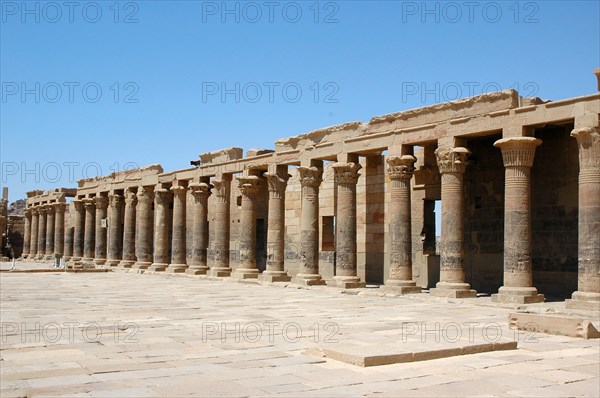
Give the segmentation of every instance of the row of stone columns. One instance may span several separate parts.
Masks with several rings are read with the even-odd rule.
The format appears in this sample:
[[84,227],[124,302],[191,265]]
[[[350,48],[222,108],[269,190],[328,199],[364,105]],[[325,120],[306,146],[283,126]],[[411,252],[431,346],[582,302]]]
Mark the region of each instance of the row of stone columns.
[[[74,234],[65,238],[64,221],[65,202],[26,209],[25,248],[30,258],[42,259],[62,252],[72,260],[163,271],[202,274],[224,277],[233,274],[229,262],[231,174],[220,174],[213,181],[213,185],[203,182],[186,185],[174,184],[169,190],[159,187],[139,187],[125,190],[124,195],[114,194],[74,200]],[[495,144],[502,152],[505,169],[504,275],[504,284],[492,299],[500,302],[527,303],[544,301],[532,282],[530,176],[536,149],[542,141],[529,136],[499,139]],[[464,177],[470,152],[464,147],[440,147],[435,152],[441,179],[442,225],[440,248],[440,282],[431,291],[431,295],[447,297],[475,297],[476,293],[466,280],[464,264]],[[598,128],[578,128],[571,133],[579,143],[580,166],[579,187],[579,286],[569,305],[600,301],[600,142]],[[390,264],[386,287],[401,294],[421,292],[412,279],[411,204],[411,183],[416,159],[411,155],[387,156],[387,173],[390,179],[391,201],[389,205]],[[360,167],[356,155],[347,155],[344,162],[333,163],[337,194],[336,252],[336,274],[332,284],[348,288],[363,286],[357,275],[356,246],[356,188]],[[300,268],[293,281],[306,285],[323,284],[319,269],[319,187],[322,181],[322,166],[317,162],[313,165],[297,167],[301,187]],[[267,269],[260,277],[269,281],[290,280],[284,269],[285,192],[288,179],[287,166],[276,166],[264,174],[269,189],[267,248]],[[249,173],[236,179],[242,195],[240,233],[240,264],[232,276],[241,279],[259,277],[256,262],[256,212],[260,176]],[[192,257],[189,265],[186,261],[186,194],[189,187],[193,197]],[[210,237],[208,229],[208,201],[211,191],[215,194],[214,222]],[[169,259],[168,208],[171,198],[173,202],[171,255]],[[101,224],[109,213],[111,219],[108,246],[106,228]],[[120,223],[123,202],[125,203],[123,230]]]
[[62,202],[52,203],[25,208],[24,242],[23,257],[34,260],[51,260],[56,254],[62,257],[65,237],[65,215],[66,203]]

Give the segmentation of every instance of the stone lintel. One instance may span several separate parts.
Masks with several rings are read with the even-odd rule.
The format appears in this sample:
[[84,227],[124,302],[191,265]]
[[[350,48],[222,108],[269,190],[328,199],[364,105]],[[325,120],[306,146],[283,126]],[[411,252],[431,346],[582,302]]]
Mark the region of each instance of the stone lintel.
[[238,147],[231,147],[211,152],[205,153],[199,155],[203,165],[215,163],[221,163],[244,158],[243,157],[243,149]]
[[246,151],[246,157],[252,157],[273,153],[276,151],[269,149],[257,148],[253,148]]

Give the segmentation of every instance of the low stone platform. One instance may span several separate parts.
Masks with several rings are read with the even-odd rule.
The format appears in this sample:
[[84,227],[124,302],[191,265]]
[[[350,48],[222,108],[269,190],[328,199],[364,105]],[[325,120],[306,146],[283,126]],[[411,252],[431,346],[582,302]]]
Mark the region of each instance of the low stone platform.
[[[438,299],[425,294],[394,297],[362,294],[379,289],[365,289],[355,294],[342,294],[344,290],[322,286],[297,288],[289,284],[240,283],[228,280],[211,280],[198,276],[128,271],[83,274],[75,273],[3,273],[0,279],[1,355],[0,390],[1,397],[46,396],[136,396],[314,397],[383,396],[597,396],[600,379],[600,341],[509,330],[507,319],[512,309],[474,304],[479,300]],[[355,366],[335,359],[302,354],[314,350],[352,354],[356,348],[369,365],[382,360],[381,355],[400,353],[399,349],[422,345],[437,356],[453,346],[458,330],[468,342],[470,329],[474,334],[472,354],[381,366]],[[482,340],[516,342],[518,349],[476,353]]]
[[[595,339],[600,338],[600,333],[593,323],[594,319],[590,316],[586,317],[563,314],[557,314],[555,315],[518,312],[509,314],[509,327],[513,329],[557,335],[561,335],[573,337],[578,337],[586,339]],[[600,314],[596,314],[596,319],[599,315]]]

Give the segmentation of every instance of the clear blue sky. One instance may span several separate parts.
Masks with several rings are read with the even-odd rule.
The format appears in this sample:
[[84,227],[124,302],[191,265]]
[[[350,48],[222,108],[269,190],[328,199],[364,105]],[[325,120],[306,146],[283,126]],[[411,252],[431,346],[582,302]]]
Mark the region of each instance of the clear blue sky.
[[[63,2],[1,1],[1,138],[2,186],[9,186],[11,201],[23,197],[28,190],[77,185],[73,180],[136,165],[159,163],[167,170],[185,168],[201,153],[231,146],[272,148],[276,138],[295,135],[326,126],[375,116],[502,88],[512,88],[550,100],[595,93],[597,84],[591,70],[599,66],[599,1],[472,2],[472,9],[463,2],[341,1],[253,2],[153,1],[116,1],[79,2],[71,9]],[[232,91],[221,98],[222,87]],[[236,99],[236,82],[239,86],[239,103]]]

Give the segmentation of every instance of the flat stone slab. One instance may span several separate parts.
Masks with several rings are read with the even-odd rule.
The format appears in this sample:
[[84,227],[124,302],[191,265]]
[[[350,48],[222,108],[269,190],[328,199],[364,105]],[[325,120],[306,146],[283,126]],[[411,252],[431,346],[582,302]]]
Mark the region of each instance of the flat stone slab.
[[553,315],[526,313],[520,313],[518,312],[509,314],[509,328],[514,329],[549,334],[583,338],[586,339],[593,339],[600,338],[600,333],[590,320],[579,317],[564,315]]
[[412,352],[392,352],[378,354],[377,351],[383,351],[374,347],[362,350],[364,353],[359,353],[357,349],[346,351],[341,351],[329,349],[307,351],[307,354],[317,355],[321,352],[321,356],[361,367],[368,367],[429,360],[494,351],[512,350],[517,349],[517,341],[507,341],[499,343],[486,343],[465,345],[452,348],[430,349],[423,347],[419,350]]

